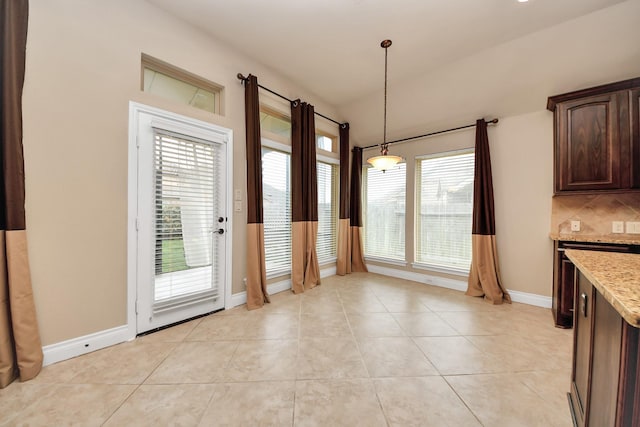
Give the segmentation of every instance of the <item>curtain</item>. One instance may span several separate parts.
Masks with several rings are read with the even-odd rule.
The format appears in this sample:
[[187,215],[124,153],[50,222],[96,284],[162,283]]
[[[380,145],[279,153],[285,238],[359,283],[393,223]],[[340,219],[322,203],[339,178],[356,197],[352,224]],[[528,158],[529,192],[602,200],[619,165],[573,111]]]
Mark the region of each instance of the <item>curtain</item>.
[[345,123],[340,126],[339,130],[340,148],[339,152],[340,156],[340,169],[339,192],[340,201],[339,212],[339,226],[338,231],[336,272],[339,276],[351,273],[351,241],[350,224],[349,169],[349,124]]
[[476,123],[474,188],[473,222],[472,229],[472,259],[466,294],[472,296],[484,296],[485,300],[493,304],[511,303],[511,299],[501,282],[498,260],[495,230],[495,223],[493,189],[487,125],[484,119],[479,119]]
[[262,164],[258,88],[257,78],[250,74],[245,82],[245,106],[246,140],[247,184],[247,247],[246,280],[247,308],[251,310],[262,307],[266,303],[270,302],[267,290],[264,239],[262,173]]
[[294,293],[301,293],[320,284],[319,267],[316,250],[318,223],[318,210],[316,152],[314,106],[297,100],[291,103],[292,141],[291,166],[292,246],[292,288]]
[[350,222],[351,244],[351,251],[350,256],[351,270],[355,272],[368,272],[364,259],[364,253],[361,235],[362,221],[361,198],[362,153],[364,151],[359,147],[354,147],[352,158],[350,194]]
[[0,270],[0,388],[5,387],[18,377],[22,382],[37,376],[42,367],[43,356],[32,290],[28,257],[24,202],[25,198],[23,149],[22,144],[22,95],[25,67],[25,57],[28,17],[28,0],[0,0],[1,16],[2,49],[0,54],[1,86],[2,107],[0,111],[1,154],[2,160],[0,195]]

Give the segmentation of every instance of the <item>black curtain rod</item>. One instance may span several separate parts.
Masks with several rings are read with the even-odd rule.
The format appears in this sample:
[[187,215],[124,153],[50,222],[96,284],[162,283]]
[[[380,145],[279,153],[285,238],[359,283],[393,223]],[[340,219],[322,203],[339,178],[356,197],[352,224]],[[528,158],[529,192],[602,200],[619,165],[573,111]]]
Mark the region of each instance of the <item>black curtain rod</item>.
[[[264,90],[285,100],[289,102],[294,102],[294,101],[274,91],[259,84],[258,83],[258,87]],[[340,126],[344,126],[346,124],[342,123],[341,123],[322,114],[314,111],[315,114],[319,116]],[[240,73],[238,73],[236,77],[244,83],[249,78],[244,76]]]
[[[454,131],[477,126],[475,123],[473,124],[467,125],[449,129],[438,131],[416,136],[410,137],[405,138],[387,142],[387,144],[392,144],[396,143],[405,142],[411,140],[423,138],[435,135]],[[494,124],[498,123],[499,119],[495,118],[487,122],[487,124]],[[361,148],[364,149],[368,149],[380,146],[382,144],[376,144],[368,146]]]

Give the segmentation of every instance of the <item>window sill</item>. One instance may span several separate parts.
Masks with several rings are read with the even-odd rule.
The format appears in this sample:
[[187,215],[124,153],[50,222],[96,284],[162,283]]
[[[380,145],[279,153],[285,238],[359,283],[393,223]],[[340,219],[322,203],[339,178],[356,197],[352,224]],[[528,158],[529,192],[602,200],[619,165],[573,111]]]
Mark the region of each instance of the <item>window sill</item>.
[[412,263],[411,266],[413,268],[422,270],[426,270],[453,275],[464,277],[468,277],[469,273],[469,270],[458,269],[454,268],[433,265],[420,263]]
[[394,265],[406,267],[408,264],[406,261],[391,259],[379,257],[365,256],[365,261],[369,261],[376,262],[384,263]]

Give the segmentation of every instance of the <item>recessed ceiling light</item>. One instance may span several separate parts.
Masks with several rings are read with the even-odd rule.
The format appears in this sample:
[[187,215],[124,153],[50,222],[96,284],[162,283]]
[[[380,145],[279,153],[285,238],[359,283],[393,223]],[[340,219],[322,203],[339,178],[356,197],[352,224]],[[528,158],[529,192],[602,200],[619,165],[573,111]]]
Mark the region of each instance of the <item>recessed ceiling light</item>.
[[518,0],[518,2],[523,3],[528,2],[528,0]]

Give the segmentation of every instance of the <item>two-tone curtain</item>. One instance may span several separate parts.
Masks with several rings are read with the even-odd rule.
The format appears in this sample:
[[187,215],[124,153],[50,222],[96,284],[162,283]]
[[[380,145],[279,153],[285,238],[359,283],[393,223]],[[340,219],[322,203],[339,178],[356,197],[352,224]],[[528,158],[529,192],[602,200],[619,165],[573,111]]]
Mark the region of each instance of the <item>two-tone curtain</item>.
[[351,180],[350,187],[350,222],[351,244],[351,251],[350,255],[351,271],[356,272],[368,272],[364,259],[364,251],[362,241],[362,212],[361,203],[362,163],[363,151],[361,147],[354,147],[352,155]]
[[511,299],[501,282],[498,259],[495,231],[495,219],[493,189],[489,145],[487,130],[487,123],[483,118],[476,121],[474,188],[473,220],[472,231],[472,260],[466,294],[472,296],[482,296],[493,304],[511,303]]
[[301,293],[320,284],[320,275],[316,247],[318,227],[318,206],[316,152],[314,106],[297,100],[291,103],[292,142],[291,155],[291,176],[292,242],[292,289],[294,293]]
[[262,307],[266,303],[270,302],[267,290],[264,238],[262,168],[260,121],[260,115],[257,78],[250,74],[245,81],[246,158],[247,174],[247,242],[246,265],[246,280],[247,308],[250,310]]
[[340,167],[339,186],[339,220],[337,246],[337,252],[336,271],[337,275],[343,275],[351,273],[351,249],[350,210],[349,179],[349,123],[342,123],[339,129],[339,156]]
[[0,111],[0,128],[2,164],[0,174],[2,181],[0,187],[0,371],[0,388],[4,388],[16,378],[25,381],[35,377],[42,369],[43,355],[33,297],[28,257],[25,215],[25,197],[24,164],[22,140],[22,96],[25,68],[25,58],[29,4],[27,0],[0,0],[0,21],[2,49],[0,53],[0,62],[2,107]]

